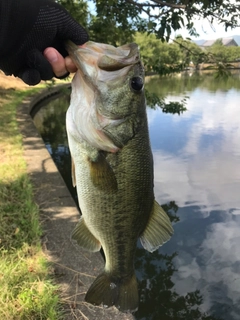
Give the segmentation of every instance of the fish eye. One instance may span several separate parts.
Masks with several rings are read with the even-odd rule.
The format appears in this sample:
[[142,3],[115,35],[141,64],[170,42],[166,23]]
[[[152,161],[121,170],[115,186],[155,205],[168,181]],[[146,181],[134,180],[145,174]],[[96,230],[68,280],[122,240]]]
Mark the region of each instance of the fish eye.
[[143,79],[141,77],[137,76],[138,77],[133,77],[130,81],[130,85],[133,90],[136,91],[141,91],[144,85]]

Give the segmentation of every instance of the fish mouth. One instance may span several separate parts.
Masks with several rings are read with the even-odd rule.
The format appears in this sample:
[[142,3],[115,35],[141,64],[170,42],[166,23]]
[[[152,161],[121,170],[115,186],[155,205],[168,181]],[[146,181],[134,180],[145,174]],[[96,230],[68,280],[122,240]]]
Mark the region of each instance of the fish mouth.
[[116,71],[128,66],[138,63],[140,59],[138,48],[137,44],[133,43],[126,45],[116,48],[112,47],[117,51],[115,55],[115,52],[108,54],[104,54],[98,61],[98,66],[101,70],[110,71]]
[[123,145],[120,141],[115,141],[116,139],[110,132],[112,128],[117,127],[126,121],[126,112],[115,112],[112,108],[113,100],[111,100],[112,95],[109,93],[122,86],[126,87],[130,91],[127,78],[129,71],[141,62],[137,44],[133,43],[117,47],[105,44],[92,42],[90,41],[81,46],[76,45],[69,40],[65,46],[71,58],[78,69],[72,81],[72,88],[71,101],[69,115],[69,131],[72,128],[73,133],[78,141],[87,141],[87,143],[97,149],[113,153],[118,152]]
[[89,41],[81,46],[76,46],[72,41],[67,41],[65,46],[70,56],[77,67],[84,75],[92,77],[94,74],[94,69],[99,69],[103,71],[117,71],[125,68],[126,67],[131,66],[140,62],[140,58],[139,54],[138,45],[134,43],[127,44],[119,47],[113,47],[115,46]]

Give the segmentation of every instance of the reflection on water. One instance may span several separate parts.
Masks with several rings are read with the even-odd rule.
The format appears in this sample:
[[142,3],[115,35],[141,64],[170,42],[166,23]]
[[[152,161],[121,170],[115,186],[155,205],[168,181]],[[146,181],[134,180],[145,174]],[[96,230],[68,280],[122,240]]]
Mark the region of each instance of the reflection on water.
[[[181,77],[148,80],[148,90],[160,94],[168,94],[168,99],[180,101],[185,95],[189,96],[186,112],[180,116],[162,113],[160,109],[148,111],[151,143],[154,155],[155,192],[158,202],[166,204],[165,208],[170,215],[174,224],[175,233],[171,240],[156,252],[150,254],[139,246],[136,256],[136,266],[139,282],[141,301],[139,310],[136,314],[136,319],[207,319],[239,320],[240,311],[240,124],[240,110],[239,106],[240,92],[240,76],[237,72],[233,78],[217,80],[210,75],[204,76],[196,75]],[[37,113],[34,120],[70,189],[70,162],[65,130],[65,112],[68,106],[68,96],[51,102]]]

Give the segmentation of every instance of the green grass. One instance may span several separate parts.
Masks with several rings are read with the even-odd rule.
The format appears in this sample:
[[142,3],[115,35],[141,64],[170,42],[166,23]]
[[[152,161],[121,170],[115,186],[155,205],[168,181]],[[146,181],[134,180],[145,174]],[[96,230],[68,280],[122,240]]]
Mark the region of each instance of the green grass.
[[0,319],[15,320],[59,320],[61,317],[59,310],[59,301],[57,288],[51,278],[50,272],[50,268],[41,249],[40,241],[41,231],[39,220],[39,211],[37,206],[33,200],[33,193],[32,186],[26,171],[26,164],[23,157],[22,141],[22,137],[18,129],[18,125],[16,119],[16,107],[26,95],[29,95],[34,90],[28,91],[24,91],[6,90],[0,89]]

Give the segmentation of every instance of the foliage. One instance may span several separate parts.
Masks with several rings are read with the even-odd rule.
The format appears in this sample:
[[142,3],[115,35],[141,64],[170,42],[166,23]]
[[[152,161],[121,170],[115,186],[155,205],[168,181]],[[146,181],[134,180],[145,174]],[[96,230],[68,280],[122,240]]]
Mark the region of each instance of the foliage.
[[181,50],[182,56],[182,60],[185,67],[189,66],[192,63],[197,70],[199,68],[199,64],[205,61],[206,58],[205,57],[206,55],[200,47],[189,39],[183,39],[182,36],[177,36],[174,40],[174,42],[178,45]]
[[[214,22],[224,25],[226,30],[238,26],[239,22],[239,15],[240,3],[223,0],[215,0],[207,1],[203,0],[193,1],[186,0],[176,1],[171,0],[167,1],[153,0],[94,0],[90,1],[82,0],[55,0],[64,6],[73,16],[78,21],[87,29],[91,40],[99,42],[108,43],[117,46],[133,41],[134,36],[141,45],[143,55],[143,59],[148,71],[157,73],[163,75],[181,71],[191,63],[197,70],[202,62],[212,62],[218,70],[218,75],[227,74],[223,69],[226,65],[224,64],[219,65],[219,61],[224,63],[240,58],[238,49],[228,47],[223,50],[219,50],[219,46],[213,47],[210,51],[204,52],[195,44],[189,40],[183,40],[180,35],[175,39],[173,44],[167,44],[172,33],[182,29],[184,27],[188,29],[190,36],[197,35],[194,24],[198,20],[202,18],[206,19],[210,24]],[[138,32],[143,33],[143,38],[140,37]],[[158,40],[158,39],[162,40],[162,46]],[[147,34],[151,35],[146,38]]]
[[152,74],[166,75],[182,71],[190,66],[198,70],[201,63],[208,63],[212,64],[205,69],[214,70],[217,77],[226,77],[230,74],[228,69],[232,67],[231,63],[240,60],[240,47],[230,46],[228,47],[223,45],[221,39],[215,42],[214,45],[204,50],[202,49],[196,44],[189,39],[184,39],[180,36],[178,36],[170,43],[160,41],[154,34],[142,33],[135,33],[134,40],[140,47],[142,60],[145,66],[146,74]]
[[102,42],[111,44],[116,46],[124,44],[132,41],[133,33],[134,33],[133,26],[133,21],[138,21],[142,19],[138,15],[139,13],[136,7],[123,0],[107,0],[105,1],[97,0],[94,1],[96,8],[96,15],[93,16],[89,24],[89,28],[90,38],[94,41]]
[[185,68],[191,63],[193,63],[197,69],[199,65],[204,59],[205,55],[201,48],[191,41],[187,39],[186,41],[180,36],[177,37],[170,43],[160,41],[154,34],[140,33],[136,33],[134,37],[134,41],[140,46],[141,53],[141,57],[146,69],[147,74],[153,72],[161,75],[165,75],[181,71]]
[[158,107],[160,107],[164,113],[178,114],[179,115],[188,109],[185,106],[187,101],[187,97],[184,97],[180,102],[176,101],[174,101],[166,102],[165,98],[160,97],[157,95],[153,93],[151,93],[147,90],[145,90],[145,93],[148,106],[154,109],[155,109]]
[[0,299],[0,315],[1,319],[16,320],[14,319],[25,320],[50,320],[61,319],[61,316],[58,311],[58,297],[56,293],[57,288],[52,282],[49,277],[49,268],[41,250],[40,246],[36,246],[24,244],[20,249],[10,251],[1,249],[0,254],[0,284],[1,288]]
[[94,19],[90,22],[89,27],[96,39],[104,39],[104,42],[115,43],[119,40],[120,42],[125,39],[124,43],[128,40],[132,33],[137,31],[153,33],[157,35],[158,38],[162,39],[169,40],[172,31],[181,30],[184,26],[188,29],[190,35],[197,35],[194,25],[195,21],[205,17],[210,23],[216,22],[225,26],[225,29],[236,27],[239,23],[239,18],[240,4],[223,0],[212,0],[208,1],[202,0],[193,1],[185,0],[177,1],[171,0],[167,1],[153,0],[147,0],[143,1],[137,0],[93,0],[90,2],[79,0],[57,0],[63,4],[80,23],[84,24],[87,14],[85,4],[90,3],[88,6],[88,12],[95,5],[95,12],[93,13]]
[[222,43],[221,39],[218,39],[211,47],[207,48],[208,58],[207,62],[208,61],[211,62],[216,62],[214,61],[226,63],[233,62],[237,60],[240,60],[240,47],[238,46],[224,46]]
[[179,115],[188,109],[185,106],[187,99],[187,97],[180,101],[181,102],[176,101],[172,101],[168,103],[165,103],[165,104],[162,109],[163,112],[166,113],[177,114]]
[[213,64],[206,67],[205,70],[210,70],[214,71],[214,75],[215,79],[222,78],[223,78],[227,79],[231,74],[230,70],[229,69],[231,66],[231,64],[227,64],[223,63],[220,61],[221,62],[216,62]]
[[170,74],[170,73],[182,71],[184,63],[183,62],[183,56],[180,47],[175,43],[169,43],[160,41],[154,34],[140,33],[136,33],[134,37],[134,41],[139,45],[141,52],[141,57],[147,74],[150,73],[156,73],[162,75]]

